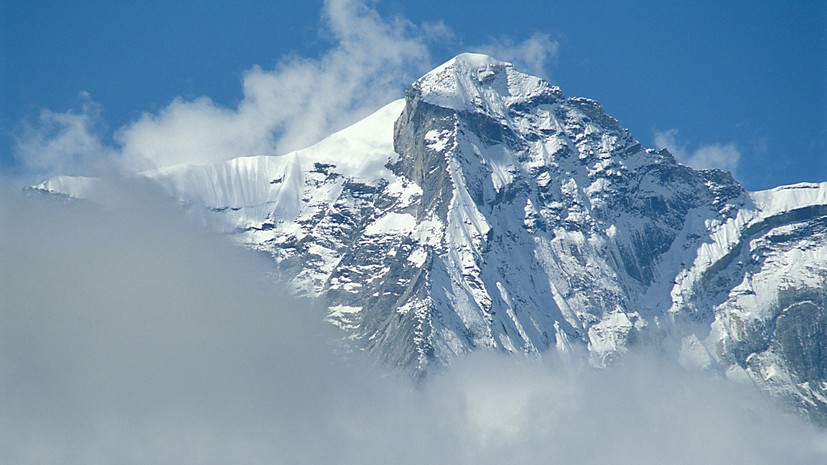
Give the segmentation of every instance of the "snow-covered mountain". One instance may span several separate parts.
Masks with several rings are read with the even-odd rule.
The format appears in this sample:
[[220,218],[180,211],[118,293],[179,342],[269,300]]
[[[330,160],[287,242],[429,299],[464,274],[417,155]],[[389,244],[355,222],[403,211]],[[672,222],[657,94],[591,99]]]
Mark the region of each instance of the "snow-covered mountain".
[[[749,194],[726,172],[682,167],[667,151],[646,149],[593,100],[565,97],[557,87],[484,55],[462,54],[428,73],[408,88],[404,100],[394,101],[364,120],[308,148],[281,156],[244,157],[209,166],[178,166],[142,173],[204,222],[273,257],[276,270],[299,291],[323,299],[330,307],[329,317],[353,343],[388,364],[422,373],[463,353],[482,348],[511,352],[541,353],[550,350],[603,365],[635,345],[681,339],[680,363],[752,380],[771,393],[793,400],[819,420],[827,420],[827,184],[802,184]],[[79,198],[101,198],[97,179],[56,177],[35,188]]]

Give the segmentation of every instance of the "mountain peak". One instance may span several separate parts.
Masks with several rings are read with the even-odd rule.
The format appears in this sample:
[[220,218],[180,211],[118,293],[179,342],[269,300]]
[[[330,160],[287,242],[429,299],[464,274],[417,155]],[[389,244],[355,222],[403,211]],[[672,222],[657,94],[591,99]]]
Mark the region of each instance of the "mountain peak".
[[416,81],[412,87],[413,91],[419,93],[422,101],[434,105],[459,111],[480,111],[491,114],[505,115],[504,107],[515,103],[531,100],[539,96],[561,97],[560,91],[541,78],[516,71],[511,63],[501,61],[487,55],[472,53],[463,53],[442,64]]

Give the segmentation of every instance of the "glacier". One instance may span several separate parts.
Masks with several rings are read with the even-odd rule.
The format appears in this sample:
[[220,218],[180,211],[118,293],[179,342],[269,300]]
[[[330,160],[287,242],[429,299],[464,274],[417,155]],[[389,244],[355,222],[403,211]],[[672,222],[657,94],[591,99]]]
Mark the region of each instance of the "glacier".
[[[328,318],[351,344],[385,364],[422,375],[476,349],[540,355],[551,350],[565,357],[584,357],[595,366],[605,366],[633,347],[676,342],[679,363],[736,380],[747,380],[827,424],[827,183],[784,186],[760,192],[747,192],[728,172],[695,169],[679,164],[668,151],[645,148],[594,100],[565,96],[559,88],[491,57],[462,53],[420,78],[398,99],[359,122],[307,148],[279,156],[242,157],[211,165],[180,165],[147,171],[136,175],[161,189],[199,223],[232,236],[239,243],[272,256],[274,272],[300,293],[320,299],[330,308]],[[59,176],[31,189],[105,203],[106,184],[94,178]]]

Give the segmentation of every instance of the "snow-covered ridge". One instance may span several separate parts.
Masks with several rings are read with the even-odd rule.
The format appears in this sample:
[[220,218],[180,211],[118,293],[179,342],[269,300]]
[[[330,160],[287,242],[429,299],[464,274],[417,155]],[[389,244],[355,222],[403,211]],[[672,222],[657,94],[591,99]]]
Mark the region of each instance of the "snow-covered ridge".
[[756,207],[764,217],[774,215],[780,212],[787,211],[814,205],[822,205],[827,204],[827,182],[822,183],[801,183],[777,187],[772,189],[754,192],[751,195]]
[[740,209],[735,217],[723,222],[712,222],[708,224],[709,232],[709,239],[700,245],[693,266],[682,274],[679,281],[673,290],[673,299],[676,305],[673,309],[680,308],[686,300],[685,294],[702,279],[710,268],[726,259],[743,244],[752,239],[752,235],[765,228],[765,224],[784,215],[814,207],[827,207],[827,183],[802,183],[749,193],[753,205],[747,205]]
[[[136,178],[150,181],[161,188],[163,192],[197,214],[203,222],[220,231],[235,234],[239,242],[256,247],[262,243],[298,230],[296,222],[318,214],[318,209],[325,209],[339,197],[347,185],[354,184],[374,186],[387,183],[395,177],[387,167],[399,157],[393,150],[393,124],[405,105],[402,99],[390,103],[364,119],[309,147],[278,156],[245,156],[219,163],[202,165],[178,165],[137,173]],[[110,186],[100,179],[86,177],[56,176],[32,188],[74,198],[106,203]]]
[[[212,208],[237,208],[276,202],[304,179],[302,173],[330,167],[338,174],[347,178],[373,184],[394,177],[386,166],[399,156],[393,151],[392,126],[404,106],[404,100],[400,99],[390,103],[364,119],[340,131],[309,147],[277,156],[243,156],[219,163],[202,165],[179,165],[140,172],[138,176],[156,181],[183,202],[200,204]],[[95,199],[96,178],[77,176],[57,176],[33,187],[48,192],[65,194],[78,199]]]
[[54,194],[65,195],[77,199],[87,199],[93,196],[95,188],[99,180],[93,177],[77,176],[64,176],[63,175],[53,177],[37,185],[33,186],[34,189]]

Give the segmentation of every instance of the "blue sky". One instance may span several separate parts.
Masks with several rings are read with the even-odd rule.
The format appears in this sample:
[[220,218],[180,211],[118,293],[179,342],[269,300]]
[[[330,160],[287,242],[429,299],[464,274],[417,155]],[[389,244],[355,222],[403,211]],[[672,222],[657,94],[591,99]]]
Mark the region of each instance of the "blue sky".
[[[595,98],[646,146],[667,146],[688,164],[729,168],[751,190],[802,181],[827,181],[827,2],[629,2],[489,1],[463,2],[390,0],[367,3],[351,0],[288,2],[236,1],[118,2],[89,0],[84,2],[0,0],[0,168],[11,175],[32,177],[61,173],[93,174],[114,160],[131,160],[147,152],[156,166],[178,148],[178,163],[192,153],[216,152],[200,162],[249,151],[275,153],[309,143],[401,95],[407,82],[461,51],[488,51],[546,77],[569,95]],[[283,108],[279,112],[247,111],[252,99],[264,105],[314,109],[304,116]],[[326,83],[325,77],[343,77],[342,86]],[[318,75],[320,82],[301,88]],[[215,136],[226,125],[226,138]],[[377,90],[369,96],[362,87]]]

